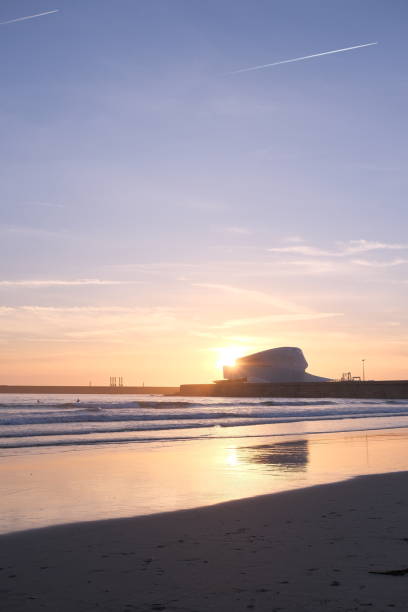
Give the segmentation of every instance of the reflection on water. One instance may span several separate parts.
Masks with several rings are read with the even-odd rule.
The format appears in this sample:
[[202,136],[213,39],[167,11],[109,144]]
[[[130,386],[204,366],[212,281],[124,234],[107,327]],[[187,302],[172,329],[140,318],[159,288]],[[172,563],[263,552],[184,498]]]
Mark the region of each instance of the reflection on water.
[[247,463],[261,464],[269,471],[295,472],[306,471],[309,458],[309,442],[305,439],[246,447],[242,447],[237,450],[238,459],[242,462]]

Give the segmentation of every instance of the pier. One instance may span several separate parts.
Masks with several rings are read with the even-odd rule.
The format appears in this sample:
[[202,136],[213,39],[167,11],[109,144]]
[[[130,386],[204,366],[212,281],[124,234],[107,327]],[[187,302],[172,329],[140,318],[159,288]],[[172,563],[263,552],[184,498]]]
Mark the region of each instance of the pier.
[[179,387],[165,386],[84,386],[55,386],[33,385],[0,385],[0,393],[19,394],[69,394],[73,395],[94,394],[124,395],[125,394],[144,394],[148,395],[153,394],[170,395],[179,393]]
[[189,396],[230,397],[259,397],[308,398],[325,398],[386,399],[408,399],[408,380],[386,380],[382,381],[349,381],[327,382],[302,382],[296,383],[292,382],[280,383],[254,383],[227,381],[221,381],[210,384],[184,384],[180,386],[180,396]]

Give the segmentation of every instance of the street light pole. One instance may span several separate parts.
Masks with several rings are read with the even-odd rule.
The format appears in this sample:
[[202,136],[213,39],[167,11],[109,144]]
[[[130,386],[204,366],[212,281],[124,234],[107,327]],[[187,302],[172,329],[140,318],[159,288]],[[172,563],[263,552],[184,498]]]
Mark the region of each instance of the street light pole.
[[362,360],[362,378],[364,382],[365,380],[365,363],[366,359],[362,359],[361,362]]

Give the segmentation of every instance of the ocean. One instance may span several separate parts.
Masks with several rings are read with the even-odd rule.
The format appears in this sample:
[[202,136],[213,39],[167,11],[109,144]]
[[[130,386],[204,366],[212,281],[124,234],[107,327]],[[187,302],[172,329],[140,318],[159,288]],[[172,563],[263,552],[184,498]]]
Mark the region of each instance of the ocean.
[[249,398],[187,398],[139,395],[88,395],[77,397],[65,395],[0,395],[0,449],[42,447],[74,446],[139,442],[144,444],[198,439],[249,437],[262,435],[259,426],[269,425],[267,436],[275,434],[280,436],[307,433],[339,432],[397,428],[408,426],[408,400],[388,400]]

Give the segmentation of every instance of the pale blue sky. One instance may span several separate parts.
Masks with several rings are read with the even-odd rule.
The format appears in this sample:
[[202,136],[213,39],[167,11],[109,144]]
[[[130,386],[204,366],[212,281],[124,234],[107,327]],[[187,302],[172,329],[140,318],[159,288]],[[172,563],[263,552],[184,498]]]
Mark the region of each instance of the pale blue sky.
[[[93,354],[90,346],[76,345],[75,329],[109,344],[104,318],[98,330],[75,318],[81,308],[143,308],[153,316],[151,335],[141,340],[137,315],[132,333],[125,316],[113,326],[112,336],[122,333],[135,345],[152,342],[158,309],[170,309],[175,321],[197,321],[199,337],[213,338],[196,350],[209,351],[231,339],[214,332],[214,326],[225,324],[227,307],[232,321],[270,315],[269,306],[262,307],[252,291],[295,303],[281,312],[330,314],[339,334],[362,333],[361,344],[369,338],[392,338],[389,353],[400,367],[383,376],[401,376],[407,364],[406,341],[407,237],[407,31],[408,5],[405,0],[55,0],[3,0],[0,6],[0,22],[59,8],[59,13],[0,26],[0,192],[1,222],[0,297],[4,310],[1,340],[7,352],[13,342],[16,363],[23,353],[29,362],[48,341],[67,343],[81,354]],[[240,330],[243,348],[267,348],[277,342],[296,343],[297,327],[291,322],[290,331],[274,326]],[[230,74],[233,70],[376,41],[376,46],[248,73]],[[299,328],[299,336],[316,356],[319,331],[312,319],[308,329]],[[55,328],[43,311],[26,310],[34,307],[53,309],[66,321]],[[70,283],[83,278],[124,284],[41,284],[45,279]],[[212,285],[229,285],[248,300],[225,301],[225,291]],[[198,358],[187,346],[176,375],[183,378],[182,360]],[[167,322],[169,347],[179,324]],[[7,375],[22,381],[17,366]],[[55,380],[63,379],[63,356]],[[107,376],[102,366],[94,376]]]

